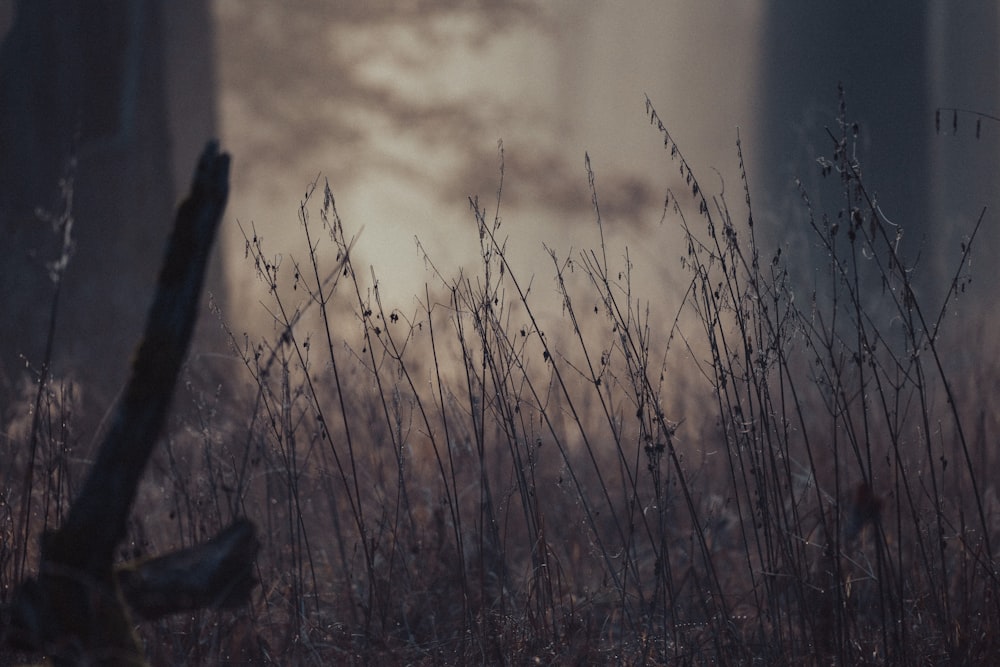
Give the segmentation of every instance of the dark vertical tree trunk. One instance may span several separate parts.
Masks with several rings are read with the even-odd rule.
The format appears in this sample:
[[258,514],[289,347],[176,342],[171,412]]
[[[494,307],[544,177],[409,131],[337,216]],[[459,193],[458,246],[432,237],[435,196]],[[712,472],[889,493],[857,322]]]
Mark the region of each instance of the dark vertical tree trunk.
[[[127,363],[121,354],[138,337],[155,281],[155,269],[177,196],[172,167],[176,148],[170,126],[195,128],[184,139],[186,161],[206,139],[193,133],[214,130],[214,101],[210,84],[181,103],[171,104],[169,82],[211,81],[212,61],[169,66],[165,25],[191,31],[186,45],[185,36],[171,35],[172,44],[184,44],[188,54],[212,50],[198,42],[211,36],[206,7],[179,21],[179,9],[161,0],[20,0],[16,5],[14,22],[0,50],[0,229],[4,249],[0,270],[0,377],[9,387],[18,381],[26,359],[36,370],[41,365],[54,288],[46,264],[60,257],[62,240],[37,210],[60,210],[60,178],[72,175],[73,253],[61,287],[52,370],[58,375],[69,375],[103,402],[123,384]],[[169,117],[170,111],[190,118]]]
[[[956,132],[951,111],[942,113],[940,136],[935,131],[935,111],[940,107],[957,107],[994,115],[1000,110],[1000,10],[995,3],[962,4],[899,0],[872,3],[858,0],[829,3],[802,3],[789,0],[768,1],[761,43],[761,93],[758,109],[759,145],[751,148],[752,176],[758,206],[776,218],[781,241],[808,255],[814,267],[824,266],[826,257],[808,223],[792,180],[801,178],[816,208],[833,215],[843,204],[839,180],[835,177],[822,178],[815,159],[832,151],[824,126],[837,133],[837,83],[845,87],[848,118],[860,123],[859,152],[865,182],[887,218],[902,227],[904,234],[900,250],[910,263],[919,258],[914,278],[919,297],[928,305],[943,300],[960,256],[960,238],[968,233],[983,207],[994,210],[1000,200],[994,179],[1000,155],[1000,124],[985,121],[977,138],[975,114],[959,114]],[[992,254],[993,239],[985,236],[976,241],[980,256]]]
[[[972,221],[977,218],[984,207],[988,208],[987,217],[995,220],[1000,207],[1000,195],[996,175],[1000,166],[1000,123],[965,113],[959,114],[957,131],[953,126],[953,112],[942,111],[940,135],[933,138],[932,158],[934,166],[933,211],[935,228],[949,230],[953,242],[942,263],[948,262],[951,269],[959,246],[958,237],[968,233]],[[932,13],[931,45],[936,50],[932,61],[934,86],[933,103],[935,107],[961,108],[995,116],[1000,115],[1000,8],[997,3],[937,3]],[[978,240],[976,257],[990,256],[993,248],[984,248],[985,243],[996,242],[996,235],[988,233]],[[984,290],[981,296],[992,298],[992,285],[978,276],[972,287]],[[982,124],[977,137],[977,120]]]
[[770,213],[778,215],[784,239],[803,252],[818,245],[807,224],[793,180],[800,177],[815,204],[835,213],[841,186],[836,176],[821,179],[816,157],[832,154],[832,144],[823,127],[838,135],[838,82],[845,86],[848,118],[859,123],[859,145],[865,183],[876,193],[884,214],[906,229],[906,242],[914,249],[928,227],[931,196],[930,142],[934,134],[927,46],[927,3],[908,0],[877,2],[846,0],[829,3],[804,3],[793,0],[772,0],[767,6],[761,45],[761,94],[758,108],[762,145],[755,148],[753,181],[757,187],[758,202]]

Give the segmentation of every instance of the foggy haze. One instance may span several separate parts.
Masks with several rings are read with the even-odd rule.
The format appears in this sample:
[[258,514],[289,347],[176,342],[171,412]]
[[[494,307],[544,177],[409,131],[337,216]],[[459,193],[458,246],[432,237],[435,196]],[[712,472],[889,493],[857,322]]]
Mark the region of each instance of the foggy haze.
[[[114,352],[133,341],[147,304],[141,288],[150,283],[169,215],[164,202],[183,193],[206,134],[218,133],[234,157],[232,189],[216,269],[226,276],[209,285],[236,331],[253,330],[268,318],[258,303],[264,295],[247,260],[237,221],[263,238],[266,253],[306,260],[298,219],[298,205],[310,183],[329,181],[348,235],[361,234],[352,257],[365,283],[372,265],[384,296],[404,311],[424,294],[424,284],[439,285],[415,239],[447,280],[478,265],[478,237],[467,199],[474,196],[492,214],[499,180],[498,140],[503,142],[505,173],[500,215],[513,268],[540,298],[555,298],[552,267],[543,243],[564,258],[599,243],[583,159],[590,154],[612,263],[624,268],[626,247],[642,283],[642,299],[664,299],[672,313],[686,278],[679,273],[680,239],[675,220],[660,221],[666,191],[687,189],[645,110],[647,95],[710,197],[724,194],[735,217],[745,216],[735,140],[741,135],[756,219],[767,244],[801,252],[804,266],[822,264],[792,180],[800,177],[819,208],[836,210],[836,179],[821,180],[815,158],[832,150],[824,128],[836,129],[838,81],[845,85],[849,117],[860,124],[859,157],[888,220],[905,227],[904,249],[930,276],[955,266],[959,244],[984,206],[994,206],[1000,128],[986,124],[977,140],[974,117],[963,117],[961,131],[934,134],[934,109],[956,107],[994,114],[1000,106],[997,8],[991,4],[954,6],[948,2],[894,3],[877,12],[858,0],[821,12],[786,1],[597,4],[524,0],[512,3],[406,2],[370,4],[319,1],[215,0],[206,13],[197,0],[162,5],[121,0],[116,4],[163,33],[162,46],[144,42],[153,66],[163,57],[163,88],[142,74],[152,93],[148,106],[165,95],[166,137],[153,149],[142,148],[128,127],[84,156],[129,144],[135,161],[171,175],[156,198],[83,162],[78,203],[100,185],[117,205],[110,183],[130,190],[154,222],[115,228],[102,207],[78,211],[72,289],[64,301],[79,305],[61,321],[76,334],[61,343],[81,351],[108,344],[107,322],[115,322]],[[114,47],[134,59],[140,53],[133,35]],[[987,227],[977,257],[996,247],[996,234]],[[9,28],[13,2],[0,3],[0,28]],[[65,110],[62,135],[73,135],[73,110]],[[8,156],[13,179],[23,174],[22,165]],[[134,109],[135,99],[123,96],[120,109]],[[42,178],[51,190],[56,172]],[[120,290],[114,299],[92,297]]]
[[[933,113],[938,105],[989,111],[998,108],[997,8],[955,10],[940,2],[868,11],[861,2],[822,12],[779,1],[606,5],[528,2],[510,4],[414,3],[374,9],[304,2],[288,5],[222,0],[217,5],[222,133],[237,157],[230,217],[254,224],[276,254],[297,234],[296,209],[306,187],[319,174],[329,181],[349,233],[364,230],[354,255],[359,267],[374,265],[382,290],[404,302],[434,282],[413,239],[417,237],[443,272],[475,265],[477,240],[466,197],[478,195],[491,211],[499,179],[496,141],[503,140],[506,172],[501,213],[515,267],[539,278],[542,292],[551,284],[543,242],[564,255],[598,241],[582,162],[586,151],[591,157],[613,257],[622,259],[626,245],[641,272],[658,283],[679,265],[674,226],[658,224],[666,188],[680,189],[677,171],[644,113],[647,94],[711,196],[724,193],[735,213],[743,216],[735,137],[742,137],[757,214],[770,242],[802,249],[813,244],[792,180],[799,176],[819,206],[834,206],[814,159],[831,151],[826,126],[836,131],[837,83],[845,84],[849,115],[861,125],[859,155],[887,216],[906,228],[909,256],[921,254],[928,273],[953,266],[960,234],[967,232],[982,206],[996,202],[987,174],[995,172],[1000,127],[975,140],[972,119],[958,136],[934,136]],[[227,270],[237,295],[248,275],[239,265],[242,239],[229,228]],[[923,249],[943,229],[956,252],[936,259]]]
[[[443,3],[388,10],[318,9],[323,3],[295,3],[291,7],[233,0],[218,2],[222,131],[224,142],[237,155],[229,217],[255,224],[271,252],[284,252],[289,238],[298,235],[297,208],[305,188],[320,172],[330,183],[349,233],[364,229],[354,253],[358,267],[374,266],[384,293],[405,303],[437,280],[426,269],[413,238],[418,237],[442,272],[476,266],[478,238],[466,198],[475,195],[492,212],[499,180],[497,141],[503,141],[506,172],[501,213],[515,268],[522,267],[525,279],[536,273],[540,291],[552,292],[551,265],[542,248],[544,242],[563,255],[596,245],[597,236],[584,167],[585,152],[590,154],[615,259],[623,258],[627,242],[639,267],[657,276],[664,261],[676,267],[681,253],[650,246],[672,235],[659,224],[666,187],[676,187],[680,179],[644,109],[647,94],[711,187],[723,188],[714,168],[724,175],[728,195],[740,197],[735,144],[739,125],[747,141],[753,116],[754,49],[758,11],[751,2],[736,12],[724,3],[700,3],[696,9],[678,10],[651,3],[634,4],[625,12],[615,6],[531,2],[468,10]],[[228,230],[230,280],[252,279],[242,263],[242,238]]]
[[[571,0],[284,0],[0,0],[0,316],[0,408],[7,486],[0,496],[0,617],[0,642],[24,643],[68,664],[93,647],[98,662],[149,652],[149,662],[428,663],[806,663],[981,664],[1000,652],[996,576],[1000,499],[993,477],[997,381],[992,264],[1000,247],[996,219],[1000,157],[1000,5],[939,0],[813,3],[791,0],[588,3]],[[233,519],[244,536],[237,583],[201,576],[126,587],[180,561],[230,569],[203,538]],[[79,505],[96,526],[112,505],[115,536],[73,527]],[[199,270],[224,205],[204,290]],[[179,539],[180,559],[148,558]],[[188,197],[195,158],[213,136],[203,161]],[[77,487],[85,500],[63,511]],[[186,586],[210,578],[211,592]]]

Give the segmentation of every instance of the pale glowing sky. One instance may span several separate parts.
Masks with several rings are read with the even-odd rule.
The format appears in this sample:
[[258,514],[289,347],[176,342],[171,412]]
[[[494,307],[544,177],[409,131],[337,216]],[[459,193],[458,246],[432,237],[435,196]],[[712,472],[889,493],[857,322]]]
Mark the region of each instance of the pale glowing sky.
[[[273,252],[301,252],[296,215],[305,187],[321,172],[330,182],[348,232],[365,228],[354,254],[360,268],[373,263],[383,291],[403,300],[422,293],[425,280],[434,284],[413,239],[417,236],[445,274],[476,263],[477,238],[466,197],[478,194],[483,203],[493,203],[498,180],[497,140],[503,139],[506,169],[502,216],[516,265],[545,289],[553,273],[542,242],[565,254],[597,243],[584,166],[585,151],[590,154],[613,247],[608,255],[623,258],[626,244],[639,268],[660,279],[664,263],[676,269],[682,252],[665,252],[659,223],[665,188],[677,185],[677,170],[645,114],[644,97],[647,93],[709,188],[723,187],[711,167],[724,174],[730,203],[741,203],[735,144],[738,125],[745,141],[752,140],[757,2],[698,2],[683,10],[657,2],[629,3],[627,12],[614,3],[528,2],[513,10],[445,8],[433,11],[395,10],[316,11],[313,3],[218,0],[222,141],[236,156],[229,220],[253,221]],[[242,240],[229,228],[231,273],[242,285],[250,282],[242,263]]]

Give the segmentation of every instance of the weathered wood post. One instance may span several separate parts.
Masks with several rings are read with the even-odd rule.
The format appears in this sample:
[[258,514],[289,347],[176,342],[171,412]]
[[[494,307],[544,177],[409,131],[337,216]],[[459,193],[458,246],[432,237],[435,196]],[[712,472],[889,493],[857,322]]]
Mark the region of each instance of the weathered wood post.
[[145,330],[132,365],[130,378],[109,430],[80,494],[71,505],[65,524],[42,537],[40,569],[37,578],[23,582],[5,613],[5,641],[47,653],[57,664],[144,664],[143,650],[133,632],[130,609],[145,618],[203,606],[230,606],[245,602],[254,584],[251,567],[258,547],[252,523],[239,520],[208,543],[145,562],[114,567],[114,549],[126,537],[126,524],[141,476],[165,422],[174,387],[192,335],[209,252],[228,197],[230,159],[211,141],[201,156],[189,196],[179,208]]

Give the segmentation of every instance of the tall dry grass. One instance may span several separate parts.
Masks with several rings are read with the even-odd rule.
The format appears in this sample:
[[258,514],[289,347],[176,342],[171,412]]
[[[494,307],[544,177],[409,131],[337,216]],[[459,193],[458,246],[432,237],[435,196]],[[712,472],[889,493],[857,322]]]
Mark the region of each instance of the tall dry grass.
[[[478,272],[450,277],[442,270],[406,310],[382,300],[376,276],[360,272],[349,255],[354,238],[338,215],[330,185],[312,184],[299,211],[303,260],[278,262],[250,226],[245,249],[274,327],[260,339],[230,330],[235,369],[225,377],[193,378],[175,401],[177,416],[142,490],[125,558],[197,543],[241,514],[261,527],[260,589],[251,607],[234,613],[206,611],[140,628],[154,664],[549,663],[899,664],[984,662],[1000,654],[1000,602],[994,552],[1000,539],[992,399],[999,375],[990,358],[992,340],[975,347],[968,334],[989,311],[965,299],[969,262],[983,218],[971,222],[940,303],[922,300],[907,237],[880,212],[864,182],[846,109],[821,167],[841,188],[836,210],[816,211],[803,190],[801,219],[825,260],[790,256],[755,216],[745,171],[739,213],[704,190],[651,103],[648,115],[682,177],[682,188],[666,193],[662,222],[683,230],[686,291],[645,295],[634,285],[628,250],[601,245],[572,256],[549,250],[561,311],[541,306],[532,277],[513,272],[501,231],[503,161],[495,202],[469,201],[481,252]],[[30,402],[8,407],[2,457],[0,589],[5,597],[36,559],[37,534],[59,521],[86,464],[92,434],[78,431],[72,389],[43,375]],[[596,223],[603,233],[599,189],[588,159],[586,169]]]

